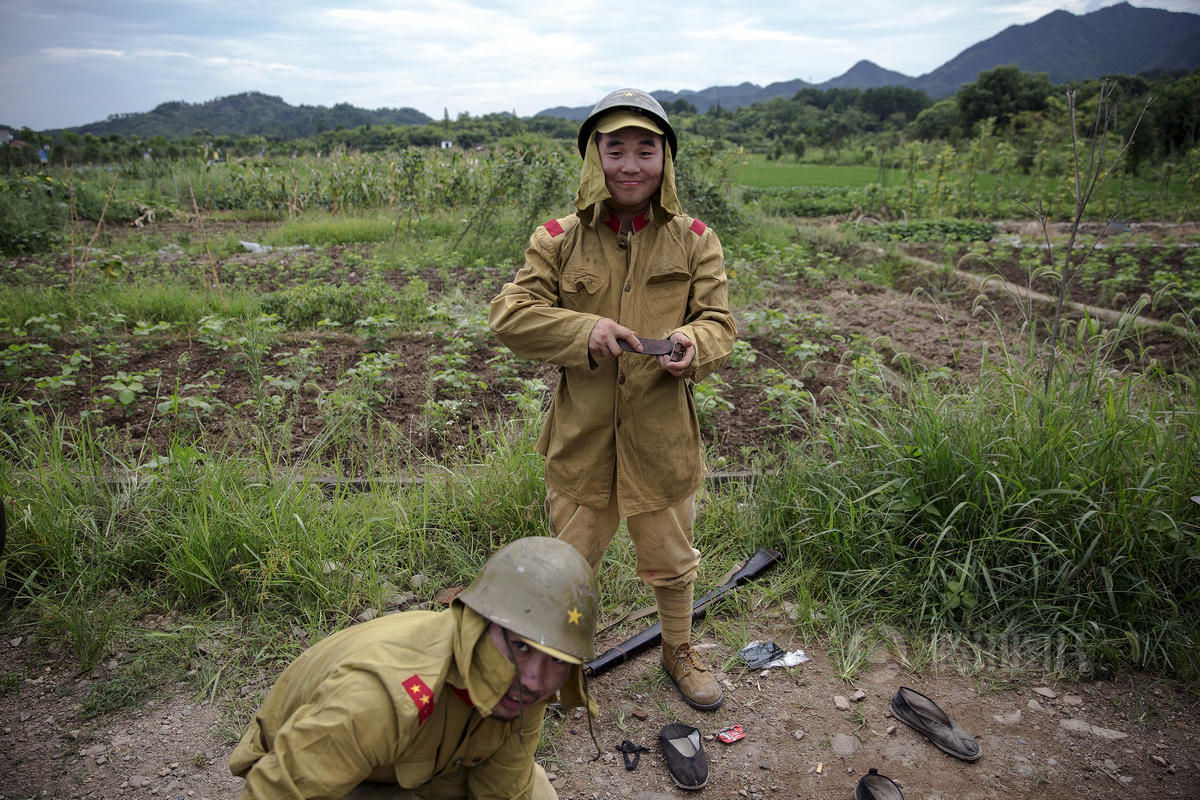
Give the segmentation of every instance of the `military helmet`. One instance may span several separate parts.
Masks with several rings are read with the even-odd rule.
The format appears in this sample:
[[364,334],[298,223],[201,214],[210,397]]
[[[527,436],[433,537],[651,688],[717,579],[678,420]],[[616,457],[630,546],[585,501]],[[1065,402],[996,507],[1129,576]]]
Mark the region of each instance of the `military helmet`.
[[673,157],[677,151],[677,138],[674,130],[670,124],[666,112],[658,101],[648,93],[637,89],[627,88],[612,92],[596,103],[582,125],[578,135],[578,148],[581,156],[585,155],[588,141],[594,131],[599,118],[612,111],[626,111],[648,119],[654,123],[666,137]]
[[458,595],[458,599],[485,618],[512,631],[533,646],[557,658],[579,664],[591,659],[594,653],[593,642],[598,612],[598,594],[593,573],[585,558],[570,544],[550,537],[528,537],[511,542],[493,554],[469,587]]

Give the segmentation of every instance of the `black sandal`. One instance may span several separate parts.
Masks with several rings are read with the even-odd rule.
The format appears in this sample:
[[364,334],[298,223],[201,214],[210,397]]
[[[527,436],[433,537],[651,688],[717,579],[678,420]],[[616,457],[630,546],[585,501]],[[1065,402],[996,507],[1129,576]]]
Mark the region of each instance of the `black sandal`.
[[641,752],[648,752],[648,748],[635,744],[628,740],[623,740],[615,749],[622,754],[624,766],[627,771],[633,771],[639,763]]

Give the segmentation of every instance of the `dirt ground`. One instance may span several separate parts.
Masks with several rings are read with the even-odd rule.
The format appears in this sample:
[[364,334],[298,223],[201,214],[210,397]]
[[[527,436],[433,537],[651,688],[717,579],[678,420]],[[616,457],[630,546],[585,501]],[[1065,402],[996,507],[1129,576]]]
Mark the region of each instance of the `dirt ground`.
[[[655,650],[594,679],[591,688],[603,711],[593,730],[602,752],[598,759],[580,708],[550,719],[546,731],[557,730],[543,762],[562,798],[577,800],[655,800],[689,796],[671,784],[656,735],[666,723],[683,720],[702,731],[711,779],[699,796],[739,798],[852,798],[857,780],[872,766],[897,781],[909,800],[1008,800],[1012,798],[1197,798],[1200,785],[1200,700],[1194,688],[1148,676],[1062,680],[1051,675],[956,669],[952,660],[917,675],[900,665],[909,656],[901,649],[880,648],[853,681],[842,681],[822,646],[789,637],[794,627],[780,607],[755,608],[756,638],[774,641],[786,650],[803,649],[812,660],[795,668],[746,669],[730,649],[706,636],[697,642],[725,686],[724,706],[710,714],[691,710],[662,676]],[[0,706],[0,798],[141,798],[214,800],[238,796],[241,781],[228,776],[229,740],[221,734],[223,697],[214,706],[198,699],[195,686],[167,685],[156,698],[122,713],[87,721],[79,717],[91,676],[79,676],[72,656],[50,654],[18,635],[0,642],[0,672],[24,675]],[[947,756],[888,714],[889,700],[901,685],[927,694],[977,738],[983,756],[971,764]],[[627,771],[615,746],[625,739],[649,748],[634,771]],[[732,724],[742,724],[746,738],[724,745],[712,735]],[[848,711],[837,708],[838,697],[847,698]]]

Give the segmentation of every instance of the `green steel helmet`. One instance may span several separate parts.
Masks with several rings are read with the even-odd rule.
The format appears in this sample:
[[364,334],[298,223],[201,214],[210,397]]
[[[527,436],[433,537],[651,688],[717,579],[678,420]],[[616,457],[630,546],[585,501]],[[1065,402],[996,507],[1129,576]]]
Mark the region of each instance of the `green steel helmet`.
[[493,554],[469,587],[458,595],[458,599],[485,618],[514,632],[532,646],[570,663],[580,664],[591,659],[594,654],[593,643],[598,612],[598,594],[593,573],[585,558],[570,544],[550,537],[528,537],[511,542]]
[[[677,137],[661,104],[647,92],[631,88],[623,88],[608,94],[595,105],[581,126],[578,137],[578,148],[581,156],[585,155],[589,138],[595,131],[598,120],[611,112],[618,111],[634,115],[634,120],[627,119],[625,124],[639,124],[665,136],[670,146],[672,158],[677,154]],[[653,123],[653,127],[636,121],[637,118]]]

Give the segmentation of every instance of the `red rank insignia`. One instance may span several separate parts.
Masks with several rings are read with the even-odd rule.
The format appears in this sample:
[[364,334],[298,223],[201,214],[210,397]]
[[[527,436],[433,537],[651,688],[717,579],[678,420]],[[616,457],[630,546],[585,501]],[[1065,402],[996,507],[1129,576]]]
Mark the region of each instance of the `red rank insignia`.
[[416,674],[404,681],[404,686],[417,708],[419,723],[423,723],[434,710],[434,698],[433,693],[429,688]]

